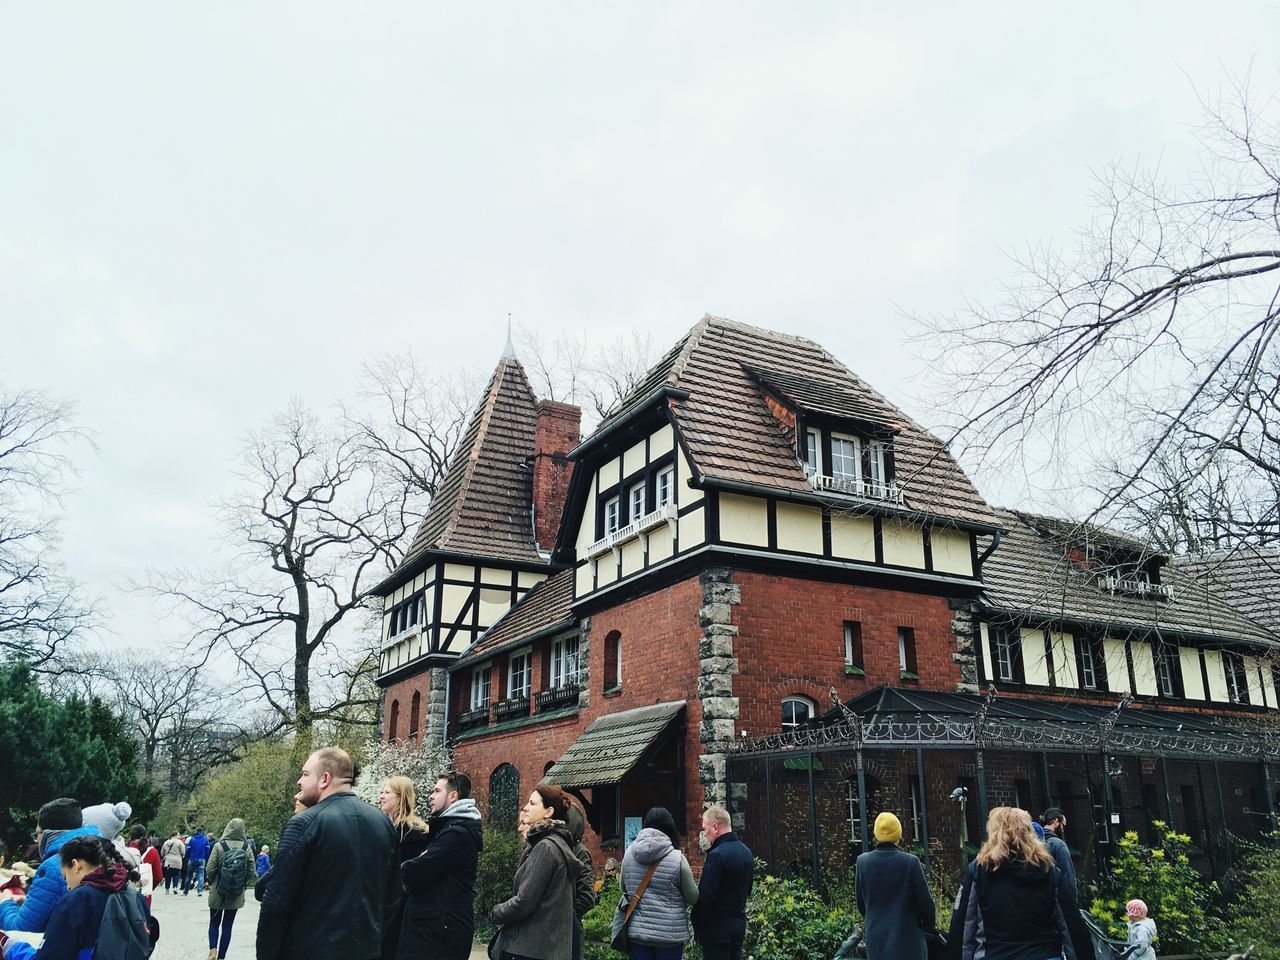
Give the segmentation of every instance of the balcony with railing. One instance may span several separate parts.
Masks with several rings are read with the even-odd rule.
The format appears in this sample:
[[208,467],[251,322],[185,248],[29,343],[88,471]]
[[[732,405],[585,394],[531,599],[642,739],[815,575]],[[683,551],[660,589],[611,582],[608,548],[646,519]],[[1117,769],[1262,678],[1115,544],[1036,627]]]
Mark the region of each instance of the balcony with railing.
[[539,713],[574,705],[578,703],[581,686],[576,683],[569,683],[540,692],[535,695],[536,704]]
[[651,530],[666,523],[673,529],[678,517],[676,504],[672,502],[664,505],[608,534],[590,545],[587,549],[588,558],[593,559],[611,550],[619,550],[624,543],[642,536],[646,536]]
[[832,475],[808,472],[808,479],[814,490],[820,492],[840,494],[866,500],[902,504],[902,495],[896,483],[862,479],[854,476]]
[[459,730],[469,730],[489,725],[490,712],[488,705],[481,707],[473,708],[460,714],[457,719],[457,726]]
[[1172,584],[1153,583],[1148,580],[1134,577],[1124,577],[1116,575],[1105,575],[1098,578],[1098,583],[1101,588],[1113,594],[1117,593],[1155,599],[1162,599],[1169,600],[1173,599],[1174,591]]
[[530,700],[527,696],[515,697],[498,702],[493,705],[494,718],[498,722],[525,717],[530,714]]

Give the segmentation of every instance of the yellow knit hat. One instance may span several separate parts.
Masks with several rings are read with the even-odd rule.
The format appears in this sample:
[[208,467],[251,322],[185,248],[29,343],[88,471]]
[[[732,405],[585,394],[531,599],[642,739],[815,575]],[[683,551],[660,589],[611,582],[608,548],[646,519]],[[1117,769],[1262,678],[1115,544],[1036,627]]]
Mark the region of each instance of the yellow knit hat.
[[893,813],[883,812],[877,816],[874,826],[874,835],[877,842],[897,843],[902,838],[902,827],[900,821]]

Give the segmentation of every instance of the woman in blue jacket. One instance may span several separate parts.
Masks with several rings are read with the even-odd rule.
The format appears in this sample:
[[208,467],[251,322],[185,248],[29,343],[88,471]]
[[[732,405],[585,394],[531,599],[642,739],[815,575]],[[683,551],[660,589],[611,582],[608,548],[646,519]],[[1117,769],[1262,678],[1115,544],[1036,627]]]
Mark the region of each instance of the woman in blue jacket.
[[[0,950],[5,960],[92,960],[102,926],[103,916],[111,896],[120,895],[135,900],[128,904],[125,916],[136,918],[140,928],[124,932],[145,951],[142,955],[149,954],[151,942],[147,908],[141,893],[127,886],[132,878],[136,883],[138,872],[127,867],[112,844],[96,836],[85,836],[71,839],[62,844],[59,854],[60,868],[69,892],[59,900],[52,913],[45,931],[43,944],[38,950],[26,942],[11,940],[0,934]],[[118,939],[123,934],[117,930],[114,934]]]
[[10,892],[0,893],[0,930],[21,931],[39,933],[44,931],[56,904],[68,892],[60,865],[59,854],[61,847],[74,838],[100,835],[96,826],[84,826],[79,802],[70,798],[61,798],[47,803],[40,808],[37,819],[37,843],[39,847],[41,863],[29,886],[24,900],[16,900]]

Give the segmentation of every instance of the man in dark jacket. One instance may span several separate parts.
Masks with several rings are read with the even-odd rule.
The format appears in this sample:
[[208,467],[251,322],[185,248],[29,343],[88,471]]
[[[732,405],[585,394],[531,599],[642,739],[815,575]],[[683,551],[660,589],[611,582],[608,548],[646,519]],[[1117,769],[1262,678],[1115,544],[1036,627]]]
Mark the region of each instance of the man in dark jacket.
[[692,911],[692,923],[695,937],[702,949],[704,960],[741,960],[746,924],[745,905],[752,889],[753,875],[753,858],[751,852],[734,834],[730,816],[723,806],[713,805],[704,810],[701,829],[711,844],[706,856],[699,884],[699,898]]
[[257,960],[371,960],[380,956],[384,931],[399,901],[398,858],[395,833],[388,816],[351,793],[355,769],[347,752],[329,746],[308,756],[298,783],[303,803],[310,807],[292,818],[291,843],[281,846],[262,905],[257,932]]
[[1045,832],[1045,842],[1057,866],[1072,890],[1077,890],[1077,881],[1075,867],[1068,847],[1063,836],[1067,821],[1066,814],[1061,808],[1051,807],[1043,813],[1042,821]]
[[429,826],[426,852],[403,863],[400,869],[407,900],[397,955],[404,960],[419,960],[428,956],[442,960],[467,960],[471,952],[474,935],[474,901],[478,856],[482,848],[483,831],[481,817],[471,794],[471,779],[463,773],[451,771],[440,775],[431,793]]
[[902,833],[901,823],[893,813],[883,812],[877,817],[874,825],[875,847],[857,858],[855,870],[855,885],[858,908],[865,921],[865,940],[868,960],[925,960],[927,953],[925,935],[936,932],[935,906],[919,858],[898,848]]

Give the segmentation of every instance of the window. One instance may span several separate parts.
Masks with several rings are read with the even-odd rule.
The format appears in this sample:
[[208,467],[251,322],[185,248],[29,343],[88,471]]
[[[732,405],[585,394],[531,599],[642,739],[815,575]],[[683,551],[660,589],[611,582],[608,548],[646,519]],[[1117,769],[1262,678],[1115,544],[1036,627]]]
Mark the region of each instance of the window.
[[632,486],[629,492],[629,500],[630,508],[629,519],[633,521],[645,515],[645,484],[643,481]]
[[393,701],[391,706],[388,733],[388,741],[395,741],[398,737],[399,704],[398,699]]
[[1249,696],[1245,666],[1241,655],[1233,652],[1223,652],[1223,660],[1231,702],[1249,704]]
[[425,598],[422,594],[418,594],[408,600],[394,607],[391,612],[390,629],[390,636],[396,636],[410,629],[425,619]]
[[909,627],[898,627],[899,662],[902,679],[908,679],[913,680],[918,679],[917,668],[915,638],[914,629]]
[[531,667],[531,653],[529,648],[512,654],[509,661],[508,682],[508,699],[517,699],[528,698],[530,691]]
[[861,623],[856,621],[844,621],[844,652],[846,668],[853,668],[861,673],[864,669]]
[[991,626],[994,663],[994,672],[997,679],[1004,682],[1017,682],[1016,660],[1017,648],[1020,644],[1020,639],[1008,626]]
[[672,502],[674,493],[674,466],[667,466],[658,472],[655,483],[655,495],[656,501],[655,508],[660,508]]
[[805,441],[804,458],[807,472],[811,474],[822,474],[822,461],[819,431],[812,429],[807,429],[804,434]]
[[617,631],[612,631],[605,637],[604,651],[603,690],[609,692],[621,686],[621,634]]
[[923,827],[924,800],[920,788],[920,780],[918,776],[912,776],[909,782],[909,790],[910,794],[912,841],[923,844],[924,833]]
[[491,774],[489,780],[488,816],[490,824],[501,829],[515,830],[518,822],[519,811],[523,801],[520,792],[520,779],[518,769],[511,764],[503,762]]
[[607,535],[616,532],[619,527],[619,508],[620,504],[618,496],[614,496],[605,502],[604,511],[604,533]]
[[796,729],[808,723],[814,716],[814,703],[809,699],[802,697],[786,697],[782,702],[782,727],[783,731]]
[[1161,696],[1173,698],[1182,696],[1181,691],[1180,659],[1177,646],[1161,645],[1156,653],[1156,666],[1158,690]]
[[579,677],[578,663],[579,639],[576,635],[555,640],[552,645],[550,669],[550,681],[549,685],[551,689],[577,684]]
[[471,710],[488,708],[491,698],[491,675],[492,669],[491,665],[487,664],[473,669],[472,675],[471,698]]
[[887,483],[887,475],[885,463],[885,444],[878,440],[872,440],[868,442],[869,454],[869,483],[876,491],[883,491]]
[[1013,782],[1014,798],[1014,807],[1030,812],[1033,809],[1032,802],[1031,782],[1026,779],[1015,779]]
[[832,475],[839,478],[856,481],[861,480],[861,461],[860,446],[858,438],[833,435],[831,441]]
[[1077,640],[1079,652],[1080,682],[1083,689],[1094,690],[1099,689],[1097,670],[1092,640],[1085,636],[1078,636]]
[[421,702],[421,693],[415,691],[411,700],[411,711],[409,733],[410,737],[416,736],[419,730]]

